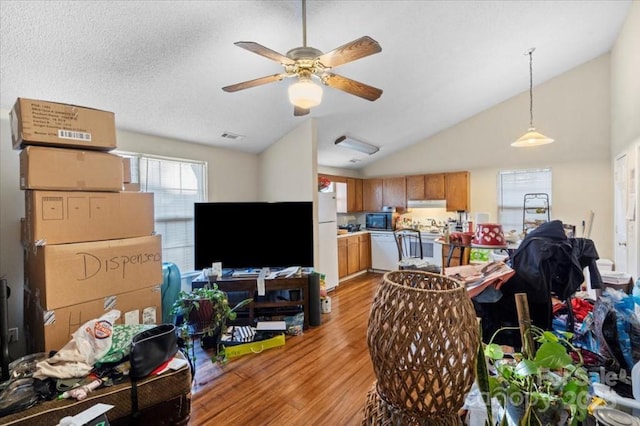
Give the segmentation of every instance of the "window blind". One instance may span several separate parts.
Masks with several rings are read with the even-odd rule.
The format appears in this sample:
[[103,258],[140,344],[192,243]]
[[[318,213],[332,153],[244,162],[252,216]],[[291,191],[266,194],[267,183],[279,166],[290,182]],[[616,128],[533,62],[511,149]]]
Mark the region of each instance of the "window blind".
[[207,201],[207,163],[202,161],[154,156],[145,154],[119,153],[131,158],[132,178],[134,182],[140,183],[141,191],[154,193],[154,209],[155,233],[162,235],[162,252],[163,262],[171,262],[177,265],[182,273],[194,271],[194,203]]
[[551,210],[552,202],[552,172],[550,168],[539,169],[500,171],[498,175],[498,214],[499,222],[503,227],[503,231],[508,232],[515,229],[518,233],[523,231],[524,224],[523,221],[524,197],[526,193],[546,193],[549,197],[549,207]]

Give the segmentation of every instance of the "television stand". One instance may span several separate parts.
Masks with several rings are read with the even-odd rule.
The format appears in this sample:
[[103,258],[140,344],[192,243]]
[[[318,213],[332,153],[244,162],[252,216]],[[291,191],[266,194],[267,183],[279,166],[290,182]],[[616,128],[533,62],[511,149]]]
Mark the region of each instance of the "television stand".
[[[304,274],[297,277],[265,279],[265,290],[267,294],[274,291],[287,290],[291,293],[289,300],[271,300],[263,296],[258,296],[257,289],[257,277],[219,277],[210,281],[192,281],[192,288],[199,288],[211,283],[216,283],[219,289],[227,293],[236,292],[241,292],[249,295],[240,298],[253,297],[254,302],[238,310],[239,315],[235,323],[241,325],[255,325],[256,310],[262,313],[270,313],[275,316],[286,310],[301,306],[304,313],[304,329],[308,329],[310,324],[310,297],[319,298],[319,294],[310,295],[310,287],[318,288],[317,284],[311,287],[311,280],[319,280],[319,274]],[[240,318],[243,313],[247,315]]]

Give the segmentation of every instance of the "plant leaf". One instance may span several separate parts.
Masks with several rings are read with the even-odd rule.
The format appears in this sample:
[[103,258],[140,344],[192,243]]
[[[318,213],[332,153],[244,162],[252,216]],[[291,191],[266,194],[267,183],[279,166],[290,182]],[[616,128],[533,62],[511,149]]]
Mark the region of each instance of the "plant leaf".
[[538,366],[551,369],[551,370],[560,369],[572,364],[572,358],[567,352],[565,347],[561,344],[557,342],[544,342],[538,349],[535,356],[535,361]]
[[490,359],[497,360],[504,358],[504,353],[500,345],[493,343],[487,345],[484,351],[485,356],[489,357]]
[[539,374],[538,364],[532,360],[524,359],[517,364],[514,371],[515,375],[521,377],[525,377]]

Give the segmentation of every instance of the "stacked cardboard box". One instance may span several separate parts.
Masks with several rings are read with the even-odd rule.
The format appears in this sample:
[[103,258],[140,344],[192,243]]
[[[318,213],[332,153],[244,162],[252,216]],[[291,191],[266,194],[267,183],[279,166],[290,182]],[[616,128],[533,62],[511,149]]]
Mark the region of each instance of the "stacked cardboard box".
[[82,324],[112,309],[121,311],[120,323],[157,323],[162,319],[160,286],[162,281],[161,237],[154,234],[153,193],[134,192],[137,188],[131,184],[128,160],[109,152],[116,148],[114,113],[84,107],[38,100],[19,98],[10,114],[13,148],[20,149],[20,184],[25,193],[25,217],[22,222],[22,242],[25,249],[25,282],[24,315],[28,351],[33,352],[60,350]]

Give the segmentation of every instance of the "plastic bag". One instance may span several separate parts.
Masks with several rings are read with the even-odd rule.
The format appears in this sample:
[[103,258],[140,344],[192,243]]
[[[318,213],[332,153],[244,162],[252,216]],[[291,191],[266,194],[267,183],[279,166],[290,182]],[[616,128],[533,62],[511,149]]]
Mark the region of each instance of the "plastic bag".
[[90,372],[97,361],[108,353],[112,343],[113,325],[120,317],[120,310],[111,310],[99,318],[88,321],[74,332],[70,341],[53,356],[46,360],[38,363],[34,374],[34,378],[43,379],[48,377],[59,378],[65,378],[84,377]]
[[304,312],[301,312],[293,316],[288,316],[284,318],[286,326],[286,333],[290,335],[299,335],[303,334],[304,318]]

